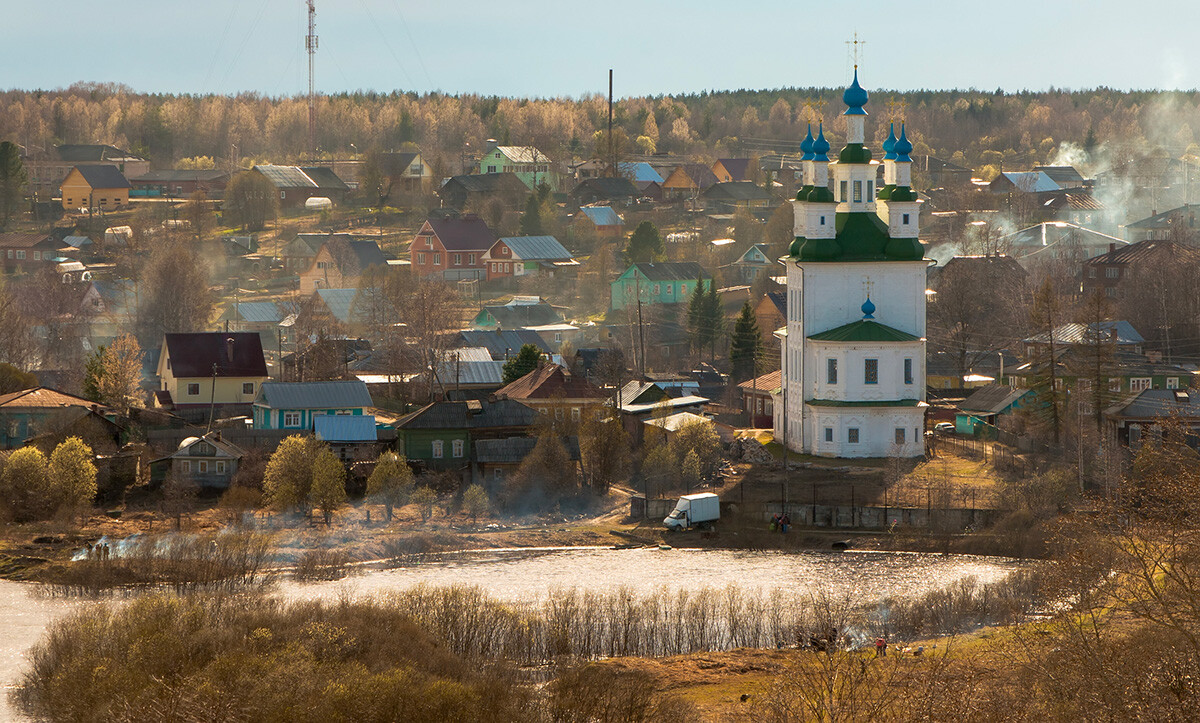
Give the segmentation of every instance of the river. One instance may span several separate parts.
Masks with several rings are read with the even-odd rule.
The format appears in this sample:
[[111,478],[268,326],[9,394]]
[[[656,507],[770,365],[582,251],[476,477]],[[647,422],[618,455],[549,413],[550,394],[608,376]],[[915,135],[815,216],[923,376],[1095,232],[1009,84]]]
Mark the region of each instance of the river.
[[[886,597],[911,597],[973,575],[981,583],[996,582],[1023,565],[1020,561],[990,557],[892,552],[760,552],[725,550],[672,549],[548,548],[465,552],[425,556],[420,561],[385,570],[372,570],[337,581],[313,583],[282,582],[278,591],[287,598],[304,599],[368,595],[403,589],[422,583],[434,585],[465,584],[479,586],[498,598],[512,601],[540,599],[555,590],[574,587],[602,592],[624,587],[641,594],[660,589],[739,586],[748,592],[777,590],[799,596],[814,594],[851,595],[856,601],[867,602]],[[0,702],[0,720],[18,719],[8,702],[7,692],[17,682],[26,664],[26,653],[54,620],[84,605],[95,604],[87,600],[49,598],[39,595],[36,585],[0,580],[0,678],[5,694]]]

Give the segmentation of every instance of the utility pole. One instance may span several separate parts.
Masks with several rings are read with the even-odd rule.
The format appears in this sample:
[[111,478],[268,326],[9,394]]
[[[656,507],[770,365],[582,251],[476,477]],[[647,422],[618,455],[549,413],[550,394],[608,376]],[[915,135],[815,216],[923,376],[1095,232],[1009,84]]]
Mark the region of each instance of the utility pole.
[[644,340],[644,330],[642,312],[642,303],[639,295],[637,306],[638,312],[639,342],[641,366],[641,375],[644,380],[646,369],[645,347]]
[[615,178],[618,174],[617,169],[616,150],[615,141],[613,135],[613,69],[610,68],[609,73],[608,122],[607,128],[609,149],[610,163],[609,175]]
[[315,32],[315,0],[306,0],[308,16],[308,33],[306,37],[306,48],[308,56],[308,139],[309,151],[315,155],[316,149],[315,137],[316,127],[316,117],[314,87],[314,65],[315,55],[318,45],[318,38]]

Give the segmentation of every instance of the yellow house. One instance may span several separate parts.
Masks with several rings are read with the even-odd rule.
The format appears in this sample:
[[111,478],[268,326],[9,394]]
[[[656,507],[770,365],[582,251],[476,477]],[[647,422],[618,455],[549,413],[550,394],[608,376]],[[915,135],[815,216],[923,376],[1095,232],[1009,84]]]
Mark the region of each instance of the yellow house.
[[63,208],[68,210],[81,208],[105,210],[116,210],[129,205],[129,192],[131,184],[115,166],[107,165],[82,165],[73,167],[61,184],[60,189]]
[[[160,405],[172,407],[177,411],[232,406],[245,406],[244,412],[248,414],[262,384],[269,379],[260,337],[256,332],[199,332],[165,334],[157,370],[160,381],[160,391],[155,395]],[[222,409],[223,413],[237,410]]]

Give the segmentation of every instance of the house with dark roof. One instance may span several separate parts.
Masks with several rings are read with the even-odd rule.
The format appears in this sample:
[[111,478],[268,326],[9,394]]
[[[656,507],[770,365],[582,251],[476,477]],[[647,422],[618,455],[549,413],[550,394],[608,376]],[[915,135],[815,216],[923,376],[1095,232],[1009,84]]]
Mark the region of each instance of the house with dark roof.
[[624,221],[611,206],[602,205],[600,206],[581,206],[575,218],[575,225],[582,229],[595,232],[600,237],[619,237],[624,235]]
[[1108,252],[1088,259],[1082,263],[1081,287],[1084,297],[1100,292],[1111,298],[1120,298],[1130,289],[1135,287],[1138,279],[1143,280],[1163,270],[1183,265],[1194,266],[1200,263],[1200,249],[1192,245],[1175,241],[1153,239],[1114,248]]
[[765,208],[773,203],[771,195],[763,188],[749,181],[733,181],[713,184],[702,192],[701,196],[705,201],[710,210],[719,210],[730,211],[740,208],[752,209],[757,208]]
[[976,436],[995,429],[999,416],[1011,413],[1036,399],[1036,393],[1029,389],[998,384],[992,384],[977,388],[971,395],[958,405],[955,422],[955,431],[960,434]]
[[518,354],[522,346],[529,344],[535,346],[544,354],[556,353],[537,331],[526,329],[495,329],[491,330],[465,330],[456,332],[458,337],[452,346],[485,348],[493,360],[505,361]]
[[313,232],[299,233],[280,250],[279,255],[283,262],[285,271],[296,274],[306,271],[312,265],[312,260],[323,245],[335,236],[341,236],[348,240],[352,237],[348,234],[314,233]]
[[506,209],[519,210],[531,191],[515,173],[485,173],[453,176],[442,185],[437,193],[447,207],[463,211],[469,209],[478,210],[493,201],[497,201]]
[[[1193,375],[1188,369],[1150,359],[1142,354],[1119,348],[1111,352],[1106,362],[1107,394],[1133,393],[1149,389],[1183,390],[1191,384]],[[1095,358],[1086,348],[1078,346],[1066,346],[1055,349],[1056,375],[1064,389],[1069,393],[1089,384],[1094,372],[1092,368]],[[1049,377],[1049,359],[1043,357],[1006,370],[1004,381],[1014,387],[1035,388]]]
[[306,270],[299,274],[299,286],[301,294],[307,295],[319,288],[339,288],[356,287],[363,273],[372,266],[383,267],[387,265],[387,258],[373,239],[355,239],[346,235],[339,234],[330,236],[322,245]]
[[1074,166],[1034,165],[1031,171],[1043,173],[1061,188],[1065,189],[1076,188],[1082,188],[1085,184],[1085,180],[1081,173]]
[[68,211],[81,208],[111,211],[128,206],[131,185],[116,166],[108,165],[83,165],[72,168],[60,185],[62,207]]
[[248,414],[261,386],[269,377],[259,333],[251,332],[165,333],[157,368],[160,403],[170,404],[178,413],[189,411],[207,411],[211,405],[223,408],[224,412]]
[[496,399],[510,399],[518,401],[540,412],[561,420],[581,421],[583,415],[598,413],[607,403],[609,394],[592,383],[585,377],[576,375],[558,364],[545,363],[522,377],[499,389],[495,394]]
[[687,302],[695,290],[698,278],[711,281],[712,276],[696,262],[662,262],[658,263],[635,263],[611,283],[611,309],[618,310],[635,303],[640,297],[642,304],[671,304]]
[[485,276],[484,255],[496,244],[497,238],[481,217],[469,214],[457,218],[437,217],[427,219],[418,231],[411,245],[411,268],[418,279],[437,275],[448,281],[456,281],[466,279],[480,279]]
[[220,431],[213,431],[201,436],[190,436],[181,441],[176,450],[170,454],[150,462],[151,482],[160,483],[172,474],[184,481],[209,489],[226,489],[232,484],[232,480],[246,451],[237,445],[223,439]]
[[432,188],[434,174],[432,166],[425,160],[420,152],[386,152],[379,155],[380,171],[391,185],[390,190],[404,193],[429,192]]
[[0,265],[6,273],[22,272],[30,273],[42,268],[58,257],[59,244],[50,234],[40,233],[6,232],[0,234]]
[[539,414],[531,408],[517,401],[502,399],[493,401],[485,400],[447,401],[435,402],[402,417],[394,423],[399,451],[410,461],[422,467],[434,469],[458,470],[469,478],[471,464],[475,461],[476,445],[481,440],[530,436]]
[[585,179],[577,184],[570,192],[569,197],[572,203],[579,205],[586,205],[598,203],[617,203],[628,204],[640,194],[633,182],[622,176],[613,177],[608,176]]
[[1189,434],[1188,444],[1195,446],[1194,437],[1200,429],[1200,393],[1193,389],[1146,389],[1128,395],[1104,411],[1104,419],[1113,438],[1133,452],[1137,451],[1148,436],[1153,438],[1170,432],[1164,427],[1168,419],[1184,428]]
[[1042,203],[1042,209],[1050,219],[1067,222],[1092,228],[1111,230],[1111,218],[1105,206],[1089,192],[1078,189],[1073,190],[1052,194]]
[[719,183],[738,182],[750,180],[749,176],[750,166],[750,158],[726,158],[715,161],[711,169]]
[[540,297],[517,296],[504,305],[485,305],[472,321],[472,326],[478,329],[516,329],[556,324],[564,321],[563,313]]
[[486,271],[487,281],[533,276],[554,276],[561,273],[574,272],[579,265],[572,255],[553,235],[510,237],[498,239],[482,256]]
[[114,167],[127,178],[147,173],[150,169],[149,161],[128,151],[104,144],[64,144],[54,148],[48,153],[36,153],[22,160],[29,175],[29,194],[35,198],[48,199],[57,194],[62,182],[73,168],[86,165],[106,165]]
[[970,185],[973,174],[972,169],[929,155],[915,155],[911,156],[913,163],[913,168],[923,173],[928,178],[930,188],[964,186]]
[[[312,431],[318,418],[324,415],[370,417],[366,411],[373,405],[366,383],[357,380],[344,380],[308,382],[264,382],[253,402],[253,424],[255,429],[275,429],[305,431]],[[371,416],[371,427],[374,428],[374,418]]]
[[1150,240],[1168,240],[1183,241],[1194,240],[1200,226],[1197,225],[1197,214],[1200,210],[1200,204],[1186,204],[1166,211],[1154,213],[1149,217],[1124,225],[1124,237],[1131,242]]
[[321,166],[313,166],[305,167],[262,164],[254,166],[250,171],[260,174],[269,180],[279,194],[279,204],[281,208],[290,208],[303,207],[309,198],[324,197],[336,202],[341,201],[349,191],[349,186],[329,168]]
[[129,194],[134,197],[165,198],[186,198],[197,192],[201,192],[210,198],[221,198],[231,177],[230,171],[217,169],[170,169],[149,172],[129,178],[132,188]]
[[91,410],[98,407],[95,402],[50,388],[40,386],[6,394],[0,395],[0,449],[14,449],[22,446],[30,439],[44,432],[66,414],[74,410]]

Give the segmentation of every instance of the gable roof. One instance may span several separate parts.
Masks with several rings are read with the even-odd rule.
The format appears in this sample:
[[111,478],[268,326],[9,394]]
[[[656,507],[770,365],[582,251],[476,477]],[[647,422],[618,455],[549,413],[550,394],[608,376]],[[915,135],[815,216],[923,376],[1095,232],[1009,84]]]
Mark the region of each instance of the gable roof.
[[53,239],[49,234],[34,232],[30,233],[22,232],[8,232],[4,233],[0,233],[0,246],[8,248],[29,248],[48,241],[53,241]]
[[526,329],[507,329],[505,330],[465,330],[458,332],[462,339],[465,346],[486,348],[491,355],[493,359],[504,360],[508,356],[516,356],[522,346],[526,344],[532,344],[548,355],[554,351],[537,332]]
[[698,278],[711,279],[711,275],[697,262],[663,262],[655,263],[634,263],[626,273],[636,268],[648,281],[661,281],[694,280]]
[[479,429],[509,427],[528,427],[533,425],[540,413],[514,400],[502,400],[473,402],[463,401],[446,401],[432,403],[399,419],[393,426],[397,429]]
[[[1093,338],[1097,330],[1111,339],[1115,333],[1115,344],[1134,345],[1143,343],[1146,339],[1127,321],[1119,320],[1087,324],[1071,322],[1056,327],[1053,331],[1055,344],[1082,344]],[[1044,332],[1023,340],[1032,343],[1049,343],[1050,339],[1049,333]]]
[[1143,219],[1127,224],[1126,228],[1145,230],[1169,228],[1179,222],[1177,220],[1186,215],[1188,219],[1188,227],[1194,227],[1196,214],[1200,209],[1200,204],[1186,204],[1182,206],[1155,214]]
[[[485,439],[477,440],[474,444],[474,457],[477,462],[481,463],[504,464],[502,463],[518,464],[524,460],[537,444],[538,439],[533,437],[518,437],[502,439]],[[578,437],[571,436],[560,438],[568,454],[568,458],[573,461],[577,461],[581,458]]]
[[1027,394],[1029,394],[1031,390],[1020,388],[1011,388],[1005,385],[993,384],[978,388],[958,406],[960,410],[966,412],[981,412],[989,414],[997,414],[1002,413]]
[[219,432],[213,431],[201,436],[193,436],[182,439],[175,452],[167,457],[193,456],[188,454],[193,446],[202,442],[212,446],[229,457],[239,459],[246,455],[246,451],[239,446],[223,439]]
[[349,186],[339,177],[335,173],[332,168],[321,166],[312,166],[299,169],[313,182],[317,188],[324,190],[334,190],[345,191],[349,190]]
[[120,149],[110,145],[98,144],[64,144],[56,147],[55,150],[60,160],[69,163],[81,163],[126,160],[144,160],[128,151]]
[[764,393],[772,393],[776,390],[780,389],[782,385],[782,370],[777,370],[754,379],[748,380],[739,384],[738,387],[744,391]]
[[618,167],[619,173],[623,176],[630,179],[636,184],[655,182],[661,184],[664,179],[648,162],[619,162]]
[[1014,252],[1046,248],[1060,242],[1085,243],[1094,245],[1107,244],[1114,244],[1118,247],[1128,245],[1128,241],[1075,224],[1063,221],[1052,221],[1037,224],[1002,237],[999,241],[1000,246],[1007,245],[1010,250]]
[[1060,166],[1041,165],[1033,167],[1032,171],[1043,173],[1055,183],[1063,188],[1078,187],[1083,186],[1085,179],[1074,166]]
[[38,386],[28,389],[0,395],[0,408],[7,410],[23,408],[52,408],[78,406],[89,408],[97,403],[90,400],[61,392],[51,388]]
[[652,404],[669,398],[667,392],[653,382],[641,380],[631,380],[620,389],[619,398],[623,407],[632,404]]
[[436,379],[444,386],[451,387],[457,384],[480,386],[488,386],[498,389],[503,385],[503,372],[504,360],[493,361],[490,357],[486,360],[470,360],[460,359],[456,361],[452,350],[447,354],[449,358],[436,366]]
[[750,159],[746,158],[725,158],[716,160],[725,168],[735,182],[745,180],[750,166]]
[[386,152],[380,154],[379,159],[381,169],[386,175],[393,176],[400,176],[406,174],[415,161],[420,157],[420,153],[416,152]]
[[677,174],[681,174],[691,180],[691,184],[701,189],[705,189],[714,184],[718,183],[718,179],[709,166],[697,163],[685,163],[678,166],[668,175],[666,180],[669,181],[671,177]]
[[473,215],[465,215],[458,218],[431,218],[426,221],[447,251],[475,251],[484,252],[490,249],[497,239],[494,233],[480,217]]
[[808,336],[809,340],[833,342],[907,342],[918,341],[919,337],[910,334],[869,319],[863,319],[819,333]]
[[547,235],[508,237],[498,239],[508,246],[515,259],[526,260],[545,260],[549,261],[570,260],[573,255],[553,236]]
[[1003,172],[1000,177],[1006,179],[1019,191],[1030,193],[1041,193],[1062,190],[1061,186],[1045,173],[1040,171],[1029,171],[1027,172]]
[[363,408],[372,406],[372,401],[366,384],[359,380],[341,380],[337,381],[303,382],[263,382],[253,404],[274,409],[312,409]]
[[544,163],[550,162],[549,157],[533,146],[496,146],[494,150],[499,152],[511,161],[515,163],[529,164]]
[[[772,263],[769,254],[769,245],[764,243],[758,243],[750,246],[738,259],[735,263],[750,264]],[[753,260],[747,257],[751,257],[756,250],[760,253],[765,261]]]
[[1093,265],[1121,264],[1138,263],[1162,256],[1171,257],[1180,262],[1186,262],[1195,263],[1200,262],[1200,248],[1190,245],[1167,240],[1145,240],[1123,246],[1085,261],[1086,264]]
[[787,302],[787,295],[785,291],[772,291],[766,293],[766,296],[781,315],[785,318],[787,317],[787,310],[786,306]]
[[628,198],[639,195],[638,189],[629,179],[622,176],[615,177],[599,177],[586,179],[577,184],[571,191],[571,196],[577,196],[586,191],[590,191],[592,196],[610,199]]
[[255,302],[240,302],[229,306],[226,312],[230,318],[237,319],[249,323],[277,323],[283,319],[286,314],[280,303],[272,301],[259,301]]
[[73,168],[81,174],[86,183],[93,189],[110,189],[131,188],[130,183],[115,165],[80,165]]
[[372,415],[319,415],[313,418],[314,426],[314,434],[320,439],[330,442],[375,442],[378,438],[376,427],[376,418]]
[[180,182],[184,181],[195,182],[210,182],[230,177],[229,171],[217,169],[163,169],[165,170],[150,171],[129,180],[133,182],[149,183],[154,182]]
[[348,186],[331,169],[324,167],[303,167],[263,164],[254,166],[251,170],[256,171],[263,175],[277,188],[312,188],[343,191],[348,190]]
[[442,188],[454,185],[459,186],[468,192],[477,193],[510,192],[528,194],[529,190],[525,183],[514,173],[506,172],[483,174],[465,174],[451,177]]
[[287,257],[311,257],[316,255],[322,245],[332,237],[340,234],[318,233],[309,233],[303,232],[298,234],[282,248],[280,255]]
[[345,235],[339,234],[330,236],[323,246],[327,249],[343,275],[350,276],[359,276],[367,268],[374,265],[385,266],[387,262],[387,258],[374,240],[364,239],[355,239]]
[[331,315],[340,323],[350,323],[353,318],[358,290],[353,288],[332,289],[328,288],[318,288],[315,292],[317,296],[326,307]]
[[623,225],[623,219],[609,206],[584,206],[579,209],[595,226],[616,226]]
[[547,325],[562,322],[563,318],[560,312],[544,300],[534,304],[485,305],[483,310],[490,314],[499,326],[506,328],[516,328]]
[[1162,418],[1178,415],[1186,419],[1200,417],[1200,393],[1189,389],[1172,390],[1148,389],[1124,399],[1106,410],[1106,415],[1117,417],[1150,419],[1155,418]]
[[568,399],[605,399],[608,395],[584,377],[574,375],[568,370],[557,364],[545,364],[496,391],[496,398],[552,400],[557,398]]
[[749,181],[733,181],[713,184],[702,192],[703,197],[710,200],[721,201],[751,201],[770,200],[770,194],[764,189]]
[[212,377],[216,366],[216,377],[267,377],[268,373],[259,334],[255,332],[200,332],[196,333],[169,333],[164,335],[163,353],[169,357],[174,377]]

